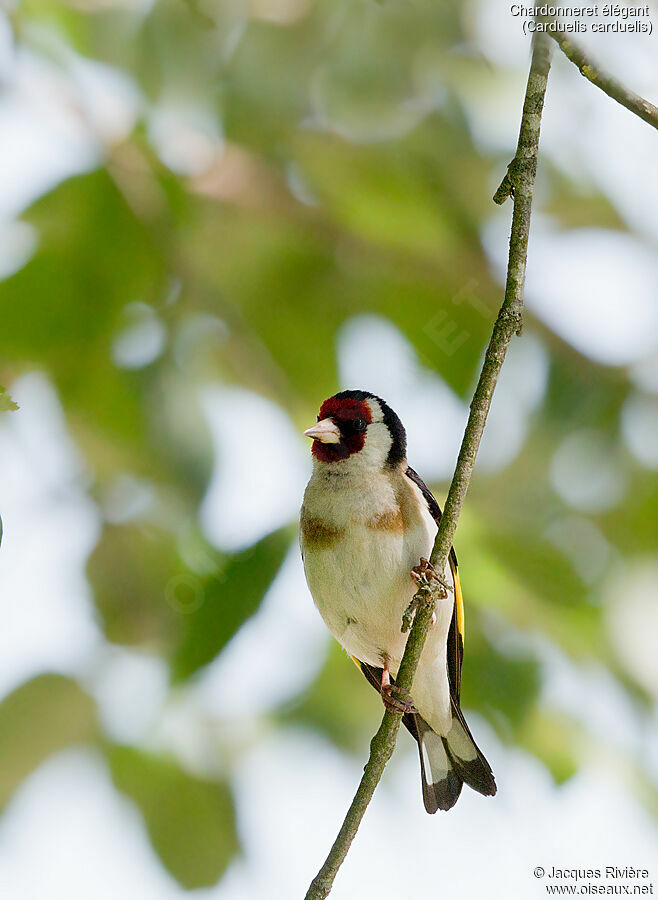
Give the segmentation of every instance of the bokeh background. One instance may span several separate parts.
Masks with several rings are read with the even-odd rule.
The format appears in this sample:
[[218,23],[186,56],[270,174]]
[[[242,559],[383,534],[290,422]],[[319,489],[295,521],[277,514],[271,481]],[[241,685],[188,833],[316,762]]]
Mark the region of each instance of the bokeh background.
[[[0,557],[0,896],[18,899],[232,900],[300,897],[327,852],[357,782],[382,705],[318,619],[303,579],[294,524],[311,463],[301,430],[313,422],[320,402],[341,387],[361,387],[383,394],[408,426],[410,462],[444,498],[481,358],[501,298],[511,208],[490,202],[515,146],[529,58],[529,43],[506,3],[351,0],[27,0],[10,4],[0,18],[0,380],[21,409],[0,413],[0,509],[5,527]],[[628,865],[658,869],[656,860],[658,637],[658,145],[655,132],[603,95],[558,55],[550,77],[529,256],[526,325],[506,361],[457,539],[467,613],[463,698],[469,721],[496,772],[500,794],[492,801],[466,790],[453,812],[429,818],[422,809],[415,747],[405,733],[331,896],[543,897],[533,867]],[[582,43],[632,88],[658,99],[657,12],[652,6],[654,35],[582,35]]]

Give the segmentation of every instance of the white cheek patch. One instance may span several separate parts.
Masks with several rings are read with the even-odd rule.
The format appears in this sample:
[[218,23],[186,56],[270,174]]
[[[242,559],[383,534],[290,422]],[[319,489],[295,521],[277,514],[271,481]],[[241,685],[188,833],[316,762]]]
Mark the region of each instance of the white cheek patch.
[[376,399],[370,398],[367,402],[371,412],[371,418],[373,424],[378,423],[383,423],[384,419],[383,412],[379,403]]
[[386,461],[392,445],[392,438],[388,429],[383,422],[374,422],[368,426],[364,447],[357,456],[364,458],[364,464],[371,468],[375,468],[380,469]]

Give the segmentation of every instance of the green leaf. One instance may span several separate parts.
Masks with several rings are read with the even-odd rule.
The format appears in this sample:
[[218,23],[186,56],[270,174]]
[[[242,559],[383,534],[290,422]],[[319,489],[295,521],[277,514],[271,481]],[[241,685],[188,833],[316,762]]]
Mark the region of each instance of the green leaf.
[[108,470],[118,458],[120,467],[150,473],[161,467],[162,454],[153,452],[145,413],[148,407],[149,372],[118,369],[112,361],[113,342],[126,325],[125,308],[136,301],[158,302],[165,291],[163,264],[146,225],[139,220],[109,174],[103,170],[67,180],[34,204],[23,216],[38,232],[38,246],[26,265],[0,284],[0,305],[3,317],[3,333],[7,335],[2,356],[16,367],[44,369],[57,387],[75,437],[84,453],[94,458],[98,470]]
[[0,703],[0,810],[4,807],[25,777],[50,756],[71,745],[91,741],[96,733],[95,707],[91,698],[72,679],[56,674],[42,674],[18,687]]
[[111,746],[108,751],[111,774],[117,788],[132,799],[143,815],[150,840],[163,864],[182,886],[190,890],[213,885],[219,880],[239,850],[233,800],[227,783],[199,778],[184,771],[176,762],[124,746]]
[[172,677],[176,680],[184,680],[215,657],[248,618],[256,612],[265,594],[282,563],[290,542],[290,529],[284,528],[268,535],[255,545],[230,558],[223,572],[206,580],[196,609],[184,617],[184,632],[182,640],[175,652],[172,661]]
[[109,344],[112,332],[121,322],[120,315],[125,304],[150,297],[158,271],[158,259],[148,232],[134,214],[108,173],[103,170],[68,180],[33,205],[23,217],[38,230],[39,242],[36,252],[26,265],[0,285],[3,313],[3,330],[11,336],[8,353],[32,354],[59,366],[67,384],[76,377],[83,360],[92,360],[99,366],[98,354],[102,347],[108,353],[105,363],[109,364]]
[[19,406],[11,398],[6,392],[6,389],[0,384],[0,411],[13,411],[19,409]]
[[176,542],[172,535],[154,526],[130,524],[126,525],[106,525],[100,540],[87,562],[87,574],[94,591],[94,600],[99,611],[105,633],[111,642],[123,644],[151,644],[161,649],[170,647],[176,643],[180,627],[180,615],[168,600],[171,596],[171,586],[177,584],[174,580],[185,576],[186,570],[178,556]]

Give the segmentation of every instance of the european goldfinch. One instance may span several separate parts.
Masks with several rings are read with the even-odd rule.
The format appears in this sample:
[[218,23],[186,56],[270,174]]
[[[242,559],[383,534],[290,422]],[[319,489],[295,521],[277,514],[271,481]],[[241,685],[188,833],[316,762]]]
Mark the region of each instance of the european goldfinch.
[[413,684],[412,703],[396,695],[394,682],[408,636],[401,631],[401,619],[417,588],[411,571],[419,569],[420,560],[430,556],[441,512],[433,495],[406,460],[406,434],[400,419],[382,399],[364,390],[342,391],[322,403],[317,423],[303,433],[312,439],[313,473],[305,491],[301,515],[300,540],[306,578],[315,603],[330,631],[389,705],[404,710],[404,723],[418,743],[424,804],[429,814],[455,805],[464,782],[485,796],[497,793],[492,770],[475,743],[460,709],[460,686],[464,628],[463,605],[454,550],[443,575],[451,590],[437,605]]

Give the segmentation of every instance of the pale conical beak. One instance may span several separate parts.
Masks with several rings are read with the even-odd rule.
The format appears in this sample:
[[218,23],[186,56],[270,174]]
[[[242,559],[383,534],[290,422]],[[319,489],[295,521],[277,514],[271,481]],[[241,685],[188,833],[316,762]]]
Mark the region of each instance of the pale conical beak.
[[326,444],[336,444],[340,442],[341,436],[338,426],[329,418],[320,421],[316,424],[303,432],[305,436]]

